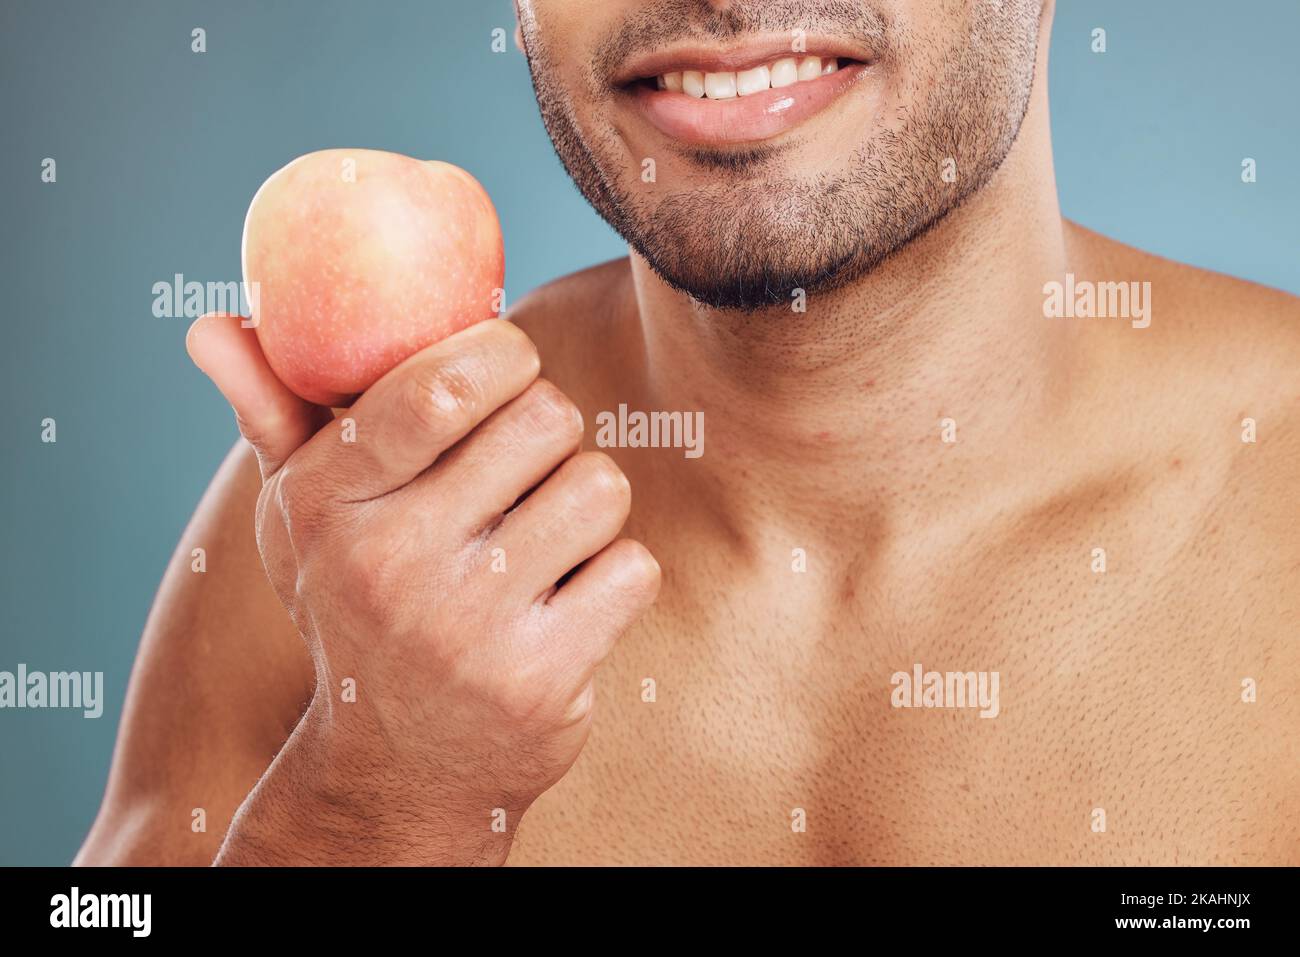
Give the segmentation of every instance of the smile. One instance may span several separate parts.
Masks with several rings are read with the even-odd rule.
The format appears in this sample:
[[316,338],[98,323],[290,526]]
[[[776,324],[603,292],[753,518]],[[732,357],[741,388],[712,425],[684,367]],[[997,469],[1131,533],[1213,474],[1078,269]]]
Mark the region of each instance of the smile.
[[629,65],[617,85],[632,97],[645,119],[660,132],[680,142],[696,146],[738,144],[771,139],[821,112],[871,72],[867,54],[825,41],[817,48],[809,41],[808,52],[790,54],[790,37],[781,37],[772,41],[751,43],[743,48],[721,51],[700,49],[662,52]]
[[655,79],[657,89],[684,94],[691,97],[721,100],[754,95],[772,89],[781,89],[837,72],[839,68],[839,58],[803,57],[787,57],[776,60],[770,64],[736,72],[707,72],[700,70],[677,71],[658,75]]

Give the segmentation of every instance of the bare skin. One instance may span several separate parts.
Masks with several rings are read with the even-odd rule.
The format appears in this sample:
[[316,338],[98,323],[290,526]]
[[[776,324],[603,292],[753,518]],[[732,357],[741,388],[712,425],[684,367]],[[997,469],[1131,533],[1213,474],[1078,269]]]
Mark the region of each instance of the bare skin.
[[[745,487],[766,503],[759,534],[740,530],[673,482],[682,466],[643,450],[610,450],[637,490],[627,532],[646,542],[667,571],[657,606],[617,647],[598,676],[595,730],[574,769],[529,810],[515,838],[510,863],[695,863],[1300,864],[1296,623],[1300,537],[1295,534],[1300,438],[1296,425],[1297,304],[1272,291],[1149,258],[1072,227],[1081,255],[1129,258],[1189,300],[1165,303],[1162,343],[1098,326],[1084,340],[1107,363],[1073,388],[1085,400],[1050,428],[1058,440],[1019,453],[1040,463],[1010,489],[988,490],[984,506],[950,511],[941,499],[962,493],[922,476],[910,491],[922,504],[912,521],[878,519],[873,530],[813,523],[796,502],[779,500],[760,468],[747,469]],[[294,627],[265,580],[251,531],[258,467],[242,443],[223,467],[181,543],[145,636],[105,807],[79,859],[83,863],[211,863],[231,816],[287,737],[313,694],[313,673]],[[631,271],[623,261],[564,279],[519,305],[515,318],[549,358],[544,371],[574,397],[587,419],[624,399],[618,370],[596,378],[583,344],[598,343],[607,362],[630,337],[607,304],[631,299]],[[1004,673],[1003,711],[997,719],[890,709],[888,678],[896,669],[975,660]],[[185,555],[200,540],[222,559],[203,579],[188,573]],[[1252,413],[1265,431],[1257,445],[1240,442],[1239,420]],[[918,412],[914,442],[950,454]],[[789,547],[814,555],[804,579],[790,574]],[[592,315],[593,336],[568,336],[572,315]],[[1109,555],[1104,576],[1090,571],[1090,551],[1101,544]],[[790,809],[807,809],[809,832],[791,833]],[[208,832],[190,832],[191,808],[208,809]],[[1092,808],[1107,808],[1108,833],[1090,831]],[[1240,701],[1242,678],[1259,682],[1258,703]],[[657,701],[641,701],[643,678],[657,680]],[[824,494],[801,503],[812,513],[830,501]]]
[[[676,449],[606,449],[634,489],[623,535],[644,543],[664,570],[658,601],[612,648],[597,673],[590,736],[570,770],[529,802],[499,859],[518,864],[1300,864],[1300,647],[1294,639],[1300,603],[1300,385],[1300,304],[1292,296],[1148,256],[1061,220],[1052,175],[1045,85],[1038,83],[1014,149],[985,189],[861,281],[812,300],[806,317],[707,311],[661,281],[638,254],[562,279],[520,301],[509,317],[538,347],[545,375],[582,410],[590,449],[598,412],[618,408],[705,411],[705,456],[689,461]],[[85,864],[212,863],[235,815],[312,703],[318,673],[265,573],[252,529],[262,480],[252,453],[241,443],[219,473],[179,546],[144,636],[104,807],[78,859]],[[1001,714],[891,708],[890,676],[919,662],[927,668],[1001,672]],[[1043,319],[1042,283],[1070,272],[1082,280],[1152,282],[1153,324],[1144,330],[1117,319]],[[200,541],[212,556],[206,576],[189,575],[186,555]],[[372,794],[378,814],[410,798]],[[487,807],[460,822],[489,830]],[[941,441],[943,418],[955,420],[957,443]],[[196,807],[207,809],[207,831],[190,829]],[[792,571],[792,550],[806,550],[807,572]],[[1242,441],[1245,418],[1257,423],[1257,442]],[[791,829],[793,810],[806,811],[807,831]],[[1106,549],[1106,572],[1094,572],[1094,548]],[[1257,701],[1242,701],[1245,679],[1258,686]],[[655,701],[643,701],[644,679],[655,679]]]

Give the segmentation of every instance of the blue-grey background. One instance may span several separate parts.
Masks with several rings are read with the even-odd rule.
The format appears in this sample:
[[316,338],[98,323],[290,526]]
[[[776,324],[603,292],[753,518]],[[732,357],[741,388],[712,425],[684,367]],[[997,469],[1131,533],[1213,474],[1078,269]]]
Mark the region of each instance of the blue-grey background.
[[[0,5],[0,306],[3,310],[0,516],[4,537],[0,669],[104,671],[106,708],[98,721],[59,711],[0,711],[0,864],[64,863],[73,856],[98,806],[137,641],[157,583],[191,510],[236,433],[228,408],[183,352],[186,320],[153,318],[151,286],[178,273],[202,282],[240,279],[239,245],[246,204],[265,177],[296,155],[325,147],[371,147],[454,162],[471,170],[492,194],[506,231],[509,298],[562,273],[621,254],[621,244],[580,199],[556,160],[538,118],[522,55],[491,52],[492,29],[514,29],[510,0],[116,0],[1,0]],[[1300,5],[1293,0],[1061,0],[1054,35],[1050,82],[1058,175],[1065,212],[1088,226],[1168,256],[1300,292],[1300,131],[1298,125]],[[1239,165],[1247,155],[1258,160],[1258,183],[1243,185]],[[1107,29],[1108,53],[1091,53],[1091,30]],[[40,442],[40,422],[57,419],[58,443]],[[193,27],[207,29],[207,53],[190,52]],[[40,182],[44,157],[57,159],[57,184]]]

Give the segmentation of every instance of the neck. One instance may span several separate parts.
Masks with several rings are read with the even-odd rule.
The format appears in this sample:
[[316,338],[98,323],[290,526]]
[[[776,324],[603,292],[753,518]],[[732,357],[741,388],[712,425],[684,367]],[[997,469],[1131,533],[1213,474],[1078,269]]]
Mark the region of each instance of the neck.
[[1070,345],[1060,327],[1042,319],[1043,284],[1066,273],[1064,229],[1056,194],[1049,135],[1044,54],[1030,107],[1016,142],[997,174],[956,210],[864,278],[835,292],[808,295],[806,314],[785,306],[764,314],[711,310],[665,285],[639,256],[632,256],[633,283],[645,354],[644,379],[636,388],[643,409],[703,412],[706,438],[703,457],[673,466],[674,500],[699,503],[740,538],[757,536],[775,520],[806,528],[810,520],[836,535],[866,523],[878,529],[906,512],[927,512],[1006,479],[1022,464],[1006,436],[1047,415],[1059,404]]

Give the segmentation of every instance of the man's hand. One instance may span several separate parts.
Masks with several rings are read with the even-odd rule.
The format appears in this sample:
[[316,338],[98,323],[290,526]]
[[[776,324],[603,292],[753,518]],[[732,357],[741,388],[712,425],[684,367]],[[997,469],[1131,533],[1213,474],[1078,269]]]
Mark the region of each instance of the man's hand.
[[208,316],[196,321],[186,342],[192,356],[233,405],[242,432],[257,452],[264,482],[258,505],[258,543],[270,580],[308,645],[318,672],[315,694],[300,725],[237,814],[216,863],[498,863],[504,860],[520,815],[570,768],[587,738],[591,717],[593,672],[619,635],[655,600],[659,566],[640,543],[615,539],[627,516],[631,497],[627,480],[607,455],[580,452],[583,427],[577,406],[539,375],[539,357],[528,336],[504,320],[483,321],[411,357],[375,384],[340,419],[295,397],[271,372],[253,335],[236,317]]

